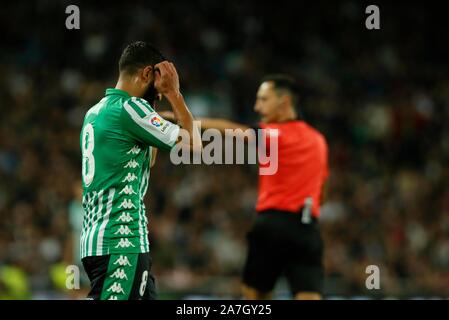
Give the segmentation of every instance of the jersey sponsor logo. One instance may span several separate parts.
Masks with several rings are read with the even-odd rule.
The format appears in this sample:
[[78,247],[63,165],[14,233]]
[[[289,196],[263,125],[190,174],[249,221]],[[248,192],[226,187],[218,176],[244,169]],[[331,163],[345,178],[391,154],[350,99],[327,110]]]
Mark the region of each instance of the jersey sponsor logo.
[[117,257],[117,260],[113,263],[114,265],[119,264],[121,266],[130,266],[130,267],[132,266],[129,261],[128,257],[123,255],[120,255],[118,259]]
[[112,285],[106,290],[109,292],[111,291],[115,293],[119,293],[123,294],[125,293],[120,283],[116,282],[114,282],[113,285]]
[[133,194],[137,194],[133,189],[131,185],[127,185],[118,193],[120,194],[125,193],[127,195]]
[[121,209],[121,208],[130,209],[136,208],[135,206],[130,199],[124,199],[121,204],[120,204],[118,208]]
[[141,150],[139,146],[135,145],[134,147],[127,152],[127,154],[135,154],[135,155],[139,154]]
[[155,127],[162,133],[166,133],[167,128],[171,125],[170,124],[168,121],[165,121],[158,116],[152,116],[154,117],[150,117],[150,123]]
[[123,212],[121,215],[116,221],[119,221],[127,223],[130,222],[134,220],[130,215],[131,214],[127,212]]
[[128,280],[128,278],[123,268],[119,268],[109,277],[118,279],[123,280],[123,279]]
[[125,238],[121,238],[120,240],[115,247],[116,248],[124,248],[135,247],[135,245],[131,244],[133,243],[128,240],[130,239]]
[[115,295],[111,295],[111,297],[107,300],[118,300],[118,297]]
[[164,123],[161,118],[160,118],[156,116],[152,117],[150,121],[152,125],[158,128],[161,127]]
[[139,166],[139,163],[137,162],[133,159],[132,159],[123,167],[126,168],[132,168],[134,169]]
[[119,229],[113,234],[118,235],[116,234],[125,235],[130,235],[128,234],[134,235],[134,234],[130,229],[128,226],[121,225]]
[[137,179],[138,178],[135,174],[131,173],[128,173],[126,177],[121,181],[124,182],[131,182]]
[[166,122],[160,130],[162,133],[165,133],[170,124],[167,122]]

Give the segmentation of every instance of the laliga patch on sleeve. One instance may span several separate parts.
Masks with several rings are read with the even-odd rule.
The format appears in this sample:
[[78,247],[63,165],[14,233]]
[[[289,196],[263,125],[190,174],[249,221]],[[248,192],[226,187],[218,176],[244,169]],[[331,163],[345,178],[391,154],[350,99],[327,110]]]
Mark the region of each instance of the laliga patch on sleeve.
[[164,134],[166,133],[168,128],[169,128],[170,124],[169,122],[163,119],[156,113],[153,113],[148,116],[148,120],[150,125],[155,128],[159,131]]

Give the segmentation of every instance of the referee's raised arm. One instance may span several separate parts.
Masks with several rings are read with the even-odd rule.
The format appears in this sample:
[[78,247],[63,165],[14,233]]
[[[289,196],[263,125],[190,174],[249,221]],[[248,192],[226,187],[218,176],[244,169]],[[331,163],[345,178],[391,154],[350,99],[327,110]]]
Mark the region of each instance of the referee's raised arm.
[[[219,118],[214,118],[200,117],[195,120],[200,121],[201,125],[201,129],[207,130],[208,129],[214,129],[219,130],[222,134],[226,134],[226,130],[233,130],[234,134],[238,137],[240,136],[242,138],[246,141],[251,141],[251,139],[255,139],[257,135],[251,135],[246,132],[249,129],[255,129],[247,125],[235,122],[227,119]],[[172,121],[176,121],[176,118],[173,112],[169,111],[161,111],[160,114],[162,116],[166,119]]]

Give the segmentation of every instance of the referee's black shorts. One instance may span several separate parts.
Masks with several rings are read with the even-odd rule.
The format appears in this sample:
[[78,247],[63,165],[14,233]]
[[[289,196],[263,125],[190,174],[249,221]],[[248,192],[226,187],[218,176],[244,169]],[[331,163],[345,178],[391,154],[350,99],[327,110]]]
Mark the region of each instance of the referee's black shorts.
[[258,214],[254,226],[248,234],[248,254],[243,273],[243,282],[248,286],[264,293],[272,291],[276,282],[280,276],[285,276],[287,280],[293,295],[302,292],[309,292],[322,293],[324,270],[322,259],[323,253],[323,244],[317,220],[313,219],[308,223],[303,223],[301,219],[301,213],[298,214],[276,210],[267,210]]

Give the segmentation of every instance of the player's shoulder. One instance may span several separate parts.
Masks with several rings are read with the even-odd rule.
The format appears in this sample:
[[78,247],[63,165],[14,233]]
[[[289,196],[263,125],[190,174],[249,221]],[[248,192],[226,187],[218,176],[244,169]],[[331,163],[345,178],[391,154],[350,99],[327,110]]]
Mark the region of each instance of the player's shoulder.
[[299,121],[302,123],[304,130],[306,130],[309,134],[313,136],[322,143],[326,144],[327,146],[327,143],[325,135],[316,128],[310,124],[304,121]]
[[315,127],[311,124],[305,121],[301,120],[297,122],[301,127],[302,125],[303,130],[309,132],[311,134],[318,135],[322,135],[320,131]]
[[105,108],[107,104],[107,99],[108,98],[104,97],[103,98],[89,109],[86,113],[86,118],[92,116],[96,116],[105,109]]
[[143,114],[147,115],[155,112],[155,111],[149,102],[143,98],[137,97],[127,97],[123,102],[123,107],[125,107],[125,110],[128,111],[133,110],[139,114],[143,113]]

